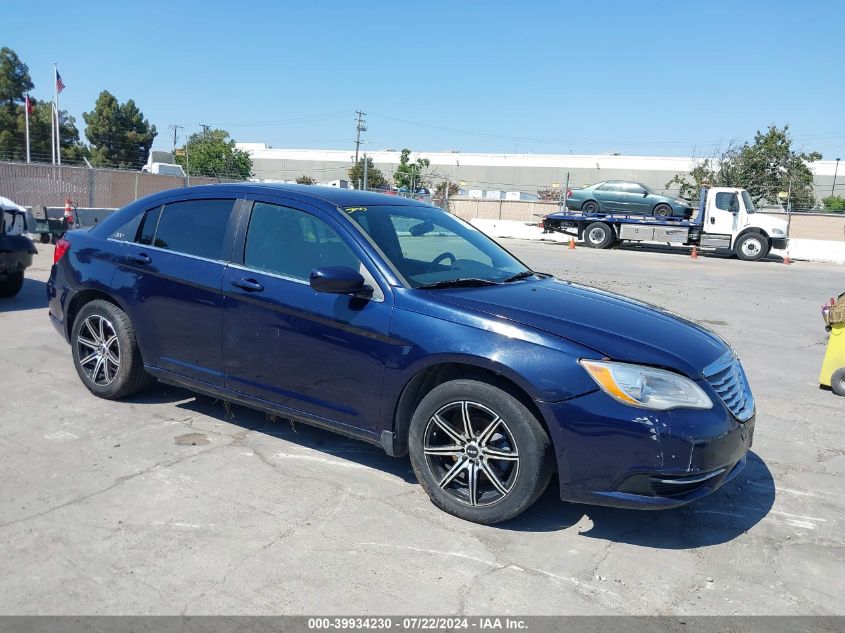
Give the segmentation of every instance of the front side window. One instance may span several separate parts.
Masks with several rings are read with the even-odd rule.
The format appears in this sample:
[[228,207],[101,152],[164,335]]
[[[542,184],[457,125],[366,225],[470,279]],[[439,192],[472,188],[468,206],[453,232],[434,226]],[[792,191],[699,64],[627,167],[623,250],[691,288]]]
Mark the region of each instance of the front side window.
[[627,193],[642,195],[646,192],[639,184],[633,183],[624,183],[622,186],[622,190]]
[[716,208],[727,211],[734,212],[738,211],[738,200],[735,193],[727,192],[718,192],[715,197],[715,204]]
[[164,206],[161,211],[152,245],[181,253],[214,260],[224,260],[223,247],[226,231],[235,200],[216,199],[218,200],[190,200],[171,203]]
[[524,265],[488,237],[470,225],[437,208],[425,206],[399,206],[380,205],[368,207],[357,207],[346,209],[348,216],[368,235],[412,287],[470,278],[500,282],[514,275],[528,270]]
[[248,228],[244,252],[244,266],[300,280],[308,280],[313,269],[330,266],[341,266],[359,270],[361,266],[360,261],[336,232],[321,219],[299,210],[268,203],[256,202],[253,208]]

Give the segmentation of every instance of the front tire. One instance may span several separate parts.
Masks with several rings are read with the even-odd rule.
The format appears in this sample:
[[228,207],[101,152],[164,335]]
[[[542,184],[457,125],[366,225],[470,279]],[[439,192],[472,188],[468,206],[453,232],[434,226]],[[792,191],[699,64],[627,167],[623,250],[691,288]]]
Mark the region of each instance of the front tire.
[[23,271],[17,271],[19,272],[9,273],[0,281],[0,298],[9,298],[18,294],[22,287],[24,279],[24,275]]
[[747,261],[758,261],[764,258],[768,254],[769,248],[769,243],[766,237],[758,233],[747,233],[739,238],[735,246],[735,253],[741,259]]
[[664,204],[658,204],[653,211],[653,216],[657,218],[659,217],[661,218],[672,217],[674,213],[670,205]]
[[488,383],[467,379],[459,379],[439,385],[425,396],[414,413],[409,432],[409,450],[412,466],[421,485],[436,506],[449,513],[469,521],[484,524],[495,524],[517,516],[533,504],[546,488],[552,473],[551,441],[540,423],[519,400],[506,391]]
[[101,300],[95,300],[85,305],[76,316],[71,333],[71,343],[74,365],[82,382],[93,394],[106,399],[119,399],[133,394],[141,390],[151,381],[145,370],[131,321],[123,310],[111,303]]

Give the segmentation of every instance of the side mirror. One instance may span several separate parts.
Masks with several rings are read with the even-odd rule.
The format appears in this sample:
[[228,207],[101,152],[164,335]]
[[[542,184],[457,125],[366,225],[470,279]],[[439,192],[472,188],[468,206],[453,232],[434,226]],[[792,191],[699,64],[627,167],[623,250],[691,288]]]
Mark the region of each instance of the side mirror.
[[322,267],[313,269],[310,274],[310,287],[317,292],[336,294],[367,294],[368,288],[362,275],[351,268],[338,266]]
[[643,195],[644,198],[648,196],[649,194],[646,190],[645,192],[644,190]]

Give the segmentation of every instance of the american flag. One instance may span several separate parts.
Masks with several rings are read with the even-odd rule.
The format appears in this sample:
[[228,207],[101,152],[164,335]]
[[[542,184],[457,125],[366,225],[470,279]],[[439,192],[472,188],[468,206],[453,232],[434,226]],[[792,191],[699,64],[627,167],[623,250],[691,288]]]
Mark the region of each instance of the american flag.
[[65,88],[65,84],[64,84],[58,71],[56,69],[56,92],[60,94],[63,90]]

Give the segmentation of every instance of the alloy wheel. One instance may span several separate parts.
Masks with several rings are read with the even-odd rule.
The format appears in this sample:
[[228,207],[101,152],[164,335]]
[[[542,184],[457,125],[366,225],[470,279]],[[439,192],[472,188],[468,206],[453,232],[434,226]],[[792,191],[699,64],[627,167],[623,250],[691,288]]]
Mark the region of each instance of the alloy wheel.
[[97,386],[106,386],[112,383],[117,376],[120,366],[120,344],[114,327],[110,321],[100,315],[92,314],[86,318],[80,328],[76,339],[77,353],[80,366],[91,381]]
[[472,506],[489,506],[502,500],[510,493],[519,474],[519,455],[514,437],[505,420],[486,406],[470,401],[456,401],[441,407],[428,421],[424,434],[424,453],[427,465],[439,487],[460,503]]

